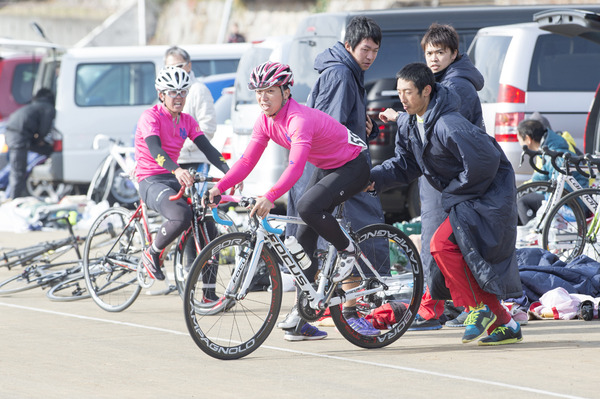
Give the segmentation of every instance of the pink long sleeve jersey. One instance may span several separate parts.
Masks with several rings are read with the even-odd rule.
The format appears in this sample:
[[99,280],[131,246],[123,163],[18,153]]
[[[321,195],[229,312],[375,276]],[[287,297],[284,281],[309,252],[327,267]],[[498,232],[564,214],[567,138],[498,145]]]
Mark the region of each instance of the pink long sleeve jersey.
[[155,135],[159,136],[161,141],[161,145],[164,150],[174,162],[177,162],[182,147],[187,136],[193,141],[197,137],[203,134],[199,127],[198,123],[189,114],[181,113],[178,119],[173,119],[168,109],[162,104],[158,104],[143,112],[138,122],[136,130],[135,139],[136,175],[138,182],[150,176],[171,172],[163,168],[160,160],[155,160],[152,156],[145,141],[148,136]]
[[264,196],[272,203],[287,192],[295,184],[302,174],[307,161],[322,169],[335,169],[356,158],[366,146],[358,136],[349,131],[346,127],[324,112],[298,104],[294,99],[290,98],[274,118],[262,114],[256,121],[250,142],[243,155],[217,185],[218,189],[222,192],[244,180],[256,165],[270,140],[290,150],[288,166],[276,183]]

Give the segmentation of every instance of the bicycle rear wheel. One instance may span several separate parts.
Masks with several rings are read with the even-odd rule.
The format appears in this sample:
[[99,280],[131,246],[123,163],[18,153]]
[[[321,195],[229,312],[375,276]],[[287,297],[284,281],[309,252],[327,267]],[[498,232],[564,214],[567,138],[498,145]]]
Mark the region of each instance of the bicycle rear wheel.
[[[266,268],[271,283],[269,291],[249,291],[244,298],[237,297],[246,272],[246,263],[251,257],[255,241],[249,233],[231,233],[216,238],[205,247],[193,263],[186,285],[184,300],[184,315],[189,333],[198,347],[207,354],[215,358],[226,360],[241,358],[251,353],[261,345],[271,332],[277,320],[282,300],[282,283],[276,256],[264,245],[257,269]],[[203,273],[207,270],[217,273],[215,280],[216,290],[219,300],[207,303],[204,300],[204,290]],[[237,280],[237,285],[231,281],[235,276],[234,271],[238,265],[243,265],[244,271]],[[230,292],[225,291],[230,285]]]
[[122,208],[111,208],[101,214],[92,225],[85,243],[83,258],[83,268],[86,285],[90,295],[98,306],[107,311],[114,312],[122,311],[131,305],[139,295],[141,288],[137,279],[137,270],[145,244],[144,233],[140,223],[136,220],[131,220],[132,212]]
[[594,259],[600,254],[600,248],[595,238],[587,237],[588,230],[586,216],[591,215],[596,212],[596,207],[588,210],[583,197],[598,204],[600,201],[600,189],[590,188],[576,191],[567,195],[560,200],[550,211],[542,232],[542,242],[543,248],[557,255],[559,259],[567,263],[584,252]]
[[[382,224],[375,224],[364,227],[357,232],[355,241],[359,243],[363,256],[358,263],[363,271],[367,270],[365,258],[382,277],[382,282],[375,278],[369,278],[361,275],[360,287],[355,290],[379,287],[383,283],[389,287],[385,290],[377,293],[359,297],[357,301],[357,310],[360,317],[366,317],[370,320],[376,320],[373,324],[380,329],[380,335],[376,336],[364,335],[354,329],[343,315],[341,305],[330,307],[330,312],[335,325],[343,337],[355,345],[365,348],[378,348],[391,344],[401,337],[410,326],[418,311],[423,291],[424,277],[419,253],[413,242],[401,231],[393,226]],[[391,319],[381,319],[379,315],[384,311],[393,311],[395,317]]]
[[[523,205],[519,201],[529,195],[536,194],[540,194],[547,198],[553,196],[557,188],[555,184],[553,184],[549,181],[532,181],[520,185],[517,189],[517,203],[519,207]],[[549,209],[546,208],[541,211],[541,214],[537,216],[539,222],[543,221],[545,216],[549,213]],[[568,191],[563,189],[563,194],[562,192],[561,197],[567,195]],[[518,223],[520,225],[527,224],[519,218]],[[531,210],[527,210],[527,212],[534,212]],[[537,226],[541,229],[544,226]],[[531,215],[531,217],[536,217],[536,215]]]
[[82,273],[71,274],[71,277],[51,287],[46,294],[49,299],[54,301],[65,302],[91,298],[87,288],[84,277]]

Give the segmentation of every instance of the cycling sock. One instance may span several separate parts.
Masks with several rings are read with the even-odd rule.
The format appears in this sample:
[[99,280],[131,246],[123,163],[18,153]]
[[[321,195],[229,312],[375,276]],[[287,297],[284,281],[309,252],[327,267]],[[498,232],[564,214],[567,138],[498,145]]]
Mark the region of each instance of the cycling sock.
[[162,250],[156,248],[155,243],[151,243],[153,244],[149,247],[149,253],[151,256],[154,263],[157,267],[160,267],[160,254]]
[[349,246],[344,250],[351,253],[353,253],[355,249],[355,248],[351,240]]
[[151,245],[149,250],[150,254],[154,255],[156,254],[160,254],[161,251],[162,250],[157,248],[154,242]]
[[343,309],[343,315],[345,319],[356,318],[358,318],[357,307],[355,306],[345,306]]

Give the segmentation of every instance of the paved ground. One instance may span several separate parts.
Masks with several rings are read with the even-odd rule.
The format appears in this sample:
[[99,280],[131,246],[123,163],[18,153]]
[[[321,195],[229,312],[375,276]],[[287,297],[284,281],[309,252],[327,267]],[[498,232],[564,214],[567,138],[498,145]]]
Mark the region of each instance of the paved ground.
[[[247,357],[236,361],[218,361],[207,356],[197,348],[188,334],[183,317],[182,304],[177,295],[157,296],[141,295],[132,307],[120,313],[106,313],[89,300],[65,303],[51,302],[40,289],[0,298],[0,398],[142,398],[172,397],[177,398],[478,398],[600,398],[600,321],[531,321],[523,328],[524,340],[521,344],[495,348],[460,343],[462,329],[445,328],[438,331],[406,333],[399,341],[383,349],[367,350],[356,347],[344,340],[333,327],[324,327],[330,336],[323,341],[291,343],[283,340],[281,331],[275,329],[263,347]],[[0,247],[23,246],[48,239],[49,233],[0,234]],[[13,273],[1,268],[1,280]],[[291,304],[292,294],[284,298]]]

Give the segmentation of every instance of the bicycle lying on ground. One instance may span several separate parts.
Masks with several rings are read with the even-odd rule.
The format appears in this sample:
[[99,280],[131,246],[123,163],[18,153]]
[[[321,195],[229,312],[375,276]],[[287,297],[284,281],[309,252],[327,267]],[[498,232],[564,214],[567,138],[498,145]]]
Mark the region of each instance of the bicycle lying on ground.
[[[355,345],[366,348],[378,348],[391,344],[403,335],[415,318],[423,291],[423,274],[419,254],[412,241],[400,229],[384,224],[369,225],[355,232],[340,224],[344,232],[361,250],[358,270],[359,280],[357,286],[344,292],[341,283],[332,283],[337,251],[332,245],[318,255],[323,264],[314,287],[295,258],[284,244],[280,236],[284,232],[269,225],[274,222],[304,224],[300,218],[276,215],[270,215],[262,221],[255,216],[249,220],[250,231],[226,234],[218,237],[206,246],[195,260],[187,280],[184,299],[184,315],[189,333],[199,348],[210,356],[224,360],[241,358],[253,352],[264,342],[276,324],[282,301],[282,283],[280,265],[292,275],[301,292],[297,300],[298,312],[306,321],[316,321],[329,308],[333,321],[342,336]],[[357,306],[364,315],[387,304],[395,303],[398,315],[397,319],[377,336],[365,336],[354,330],[342,314],[342,303],[357,299]],[[203,276],[207,270],[217,272],[216,289],[220,299],[209,312],[202,303]],[[266,268],[270,281],[270,288],[266,291],[250,291],[252,279],[260,268]],[[240,198],[239,205],[248,207],[255,203],[255,198]],[[343,205],[338,208],[337,217],[340,222]]]
[[[89,297],[85,288],[81,266],[82,258],[79,247],[85,241],[84,237],[75,235],[72,226],[69,221],[69,215],[51,218],[55,222],[63,222],[68,228],[69,236],[62,239],[43,242],[34,246],[13,250],[0,255],[0,266],[5,266],[9,269],[18,266],[24,266],[23,271],[18,274],[0,282],[0,295],[15,293],[39,287],[45,288],[51,287],[46,294],[51,300],[65,301],[81,299]],[[74,252],[76,259],[57,262],[60,257],[66,256]]]
[[[111,208],[100,214],[91,227],[84,247],[83,258],[83,265],[86,285],[95,303],[103,309],[112,312],[122,311],[129,307],[138,296],[142,288],[150,288],[155,281],[149,277],[141,263],[142,251],[152,243],[152,234],[148,221],[148,211],[146,205],[140,201],[140,205],[133,211],[118,207]],[[176,287],[183,292],[184,282],[191,264],[197,254],[219,231],[209,232],[208,227],[212,216],[206,214],[206,209],[201,203],[195,183],[189,189],[188,203],[194,215],[190,226],[177,240],[174,258],[174,271]],[[196,183],[219,181],[211,177],[205,177],[190,169]],[[166,247],[160,255],[162,262],[170,251],[170,247]],[[183,188],[178,194],[169,198],[173,200],[180,199],[184,192]],[[205,289],[210,289],[211,282],[207,280]],[[222,218],[229,219],[224,212],[220,214]]]

